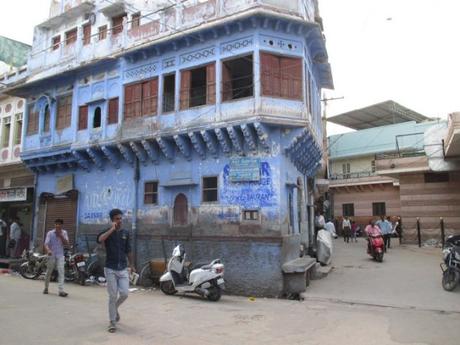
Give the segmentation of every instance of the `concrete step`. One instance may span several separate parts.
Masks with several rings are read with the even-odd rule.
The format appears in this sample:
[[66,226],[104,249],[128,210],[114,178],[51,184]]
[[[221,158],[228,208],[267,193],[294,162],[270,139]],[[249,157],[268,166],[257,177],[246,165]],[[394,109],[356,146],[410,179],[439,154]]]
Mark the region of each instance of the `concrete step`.
[[331,272],[332,268],[333,267],[329,265],[327,266],[323,266],[319,263],[316,263],[312,271],[311,278],[313,280],[318,280],[324,278]]

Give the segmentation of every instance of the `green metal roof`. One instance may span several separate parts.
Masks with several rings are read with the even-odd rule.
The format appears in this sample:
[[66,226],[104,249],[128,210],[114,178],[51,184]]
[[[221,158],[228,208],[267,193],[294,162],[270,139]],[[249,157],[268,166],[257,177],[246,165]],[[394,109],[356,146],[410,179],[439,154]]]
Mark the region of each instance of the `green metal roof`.
[[372,155],[383,153],[388,153],[400,151],[419,150],[423,150],[424,146],[424,132],[429,128],[441,122],[433,121],[418,123],[413,121],[391,125],[371,128],[332,136],[328,137],[328,143],[329,159],[333,160],[354,157]]
[[27,62],[28,55],[31,49],[31,46],[2,36],[0,36],[0,61],[2,61],[9,65],[17,67],[24,66]]

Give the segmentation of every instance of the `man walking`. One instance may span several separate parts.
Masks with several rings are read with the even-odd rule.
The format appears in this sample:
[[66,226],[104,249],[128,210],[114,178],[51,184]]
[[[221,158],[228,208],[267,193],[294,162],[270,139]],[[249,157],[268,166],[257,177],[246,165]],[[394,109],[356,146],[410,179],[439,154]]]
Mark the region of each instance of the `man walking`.
[[64,246],[68,246],[68,236],[67,231],[62,229],[63,223],[63,219],[55,219],[55,228],[47,233],[44,246],[48,256],[46,276],[45,279],[45,288],[43,291],[44,294],[48,294],[48,289],[51,276],[53,271],[57,266],[58,274],[58,286],[59,296],[66,297],[69,295],[64,291]]
[[386,221],[385,216],[381,215],[380,220],[376,222],[376,224],[380,229],[381,230],[384,241],[384,251],[386,252],[389,247],[390,243],[390,238],[392,230],[392,228],[391,224],[387,219]]
[[128,231],[122,228],[122,211],[118,209],[112,209],[109,214],[112,225],[109,229],[100,233],[97,238],[97,243],[104,243],[106,250],[106,262],[104,270],[107,283],[107,287],[109,298],[108,306],[109,316],[109,324],[108,331],[112,333],[116,332],[116,322],[120,321],[120,315],[118,311],[119,306],[127,299],[129,286],[129,276],[127,267],[129,265],[132,272],[134,272],[130,241],[130,235]]
[[344,238],[344,242],[349,243],[349,241],[351,233],[351,224],[350,220],[348,216],[345,216],[342,223],[343,234]]
[[16,258],[19,256],[18,255],[17,251],[19,246],[19,242],[21,238],[21,234],[22,232],[21,228],[19,224],[19,218],[17,217],[13,217],[13,222],[10,226],[10,243],[13,242],[11,243],[13,244],[9,245],[10,251],[10,257],[12,258]]

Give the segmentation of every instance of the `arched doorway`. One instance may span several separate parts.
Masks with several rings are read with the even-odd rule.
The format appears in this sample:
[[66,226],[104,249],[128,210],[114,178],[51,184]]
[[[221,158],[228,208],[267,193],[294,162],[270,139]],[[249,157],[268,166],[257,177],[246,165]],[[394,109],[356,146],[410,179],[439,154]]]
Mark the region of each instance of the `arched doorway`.
[[187,197],[183,194],[181,193],[176,196],[174,203],[174,225],[185,225],[187,224],[188,216],[188,212]]

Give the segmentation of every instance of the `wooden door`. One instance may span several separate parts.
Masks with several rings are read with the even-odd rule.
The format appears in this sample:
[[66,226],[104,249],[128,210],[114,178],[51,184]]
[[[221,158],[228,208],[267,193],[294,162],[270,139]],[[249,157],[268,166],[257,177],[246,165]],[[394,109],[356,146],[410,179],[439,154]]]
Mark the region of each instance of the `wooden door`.
[[174,203],[174,225],[187,225],[188,219],[188,206],[187,199],[185,195],[181,193],[176,196]]

